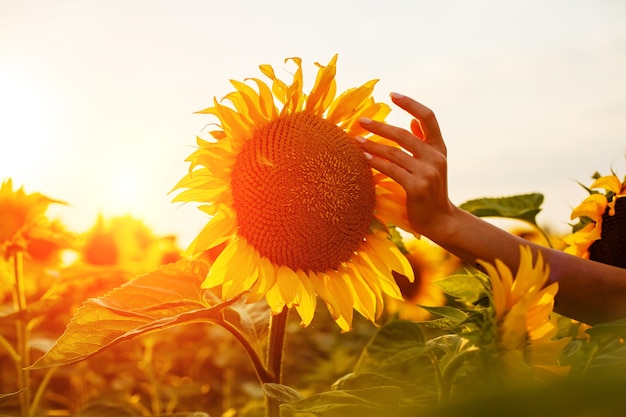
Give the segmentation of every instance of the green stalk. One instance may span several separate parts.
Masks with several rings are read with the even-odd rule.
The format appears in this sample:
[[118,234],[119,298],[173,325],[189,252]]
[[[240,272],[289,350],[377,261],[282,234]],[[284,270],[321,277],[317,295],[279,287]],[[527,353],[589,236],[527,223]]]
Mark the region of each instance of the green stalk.
[[274,377],[265,367],[257,352],[247,338],[234,326],[223,318],[216,323],[233,335],[242,346],[248,355],[253,364],[253,366],[261,384],[274,382]]
[[442,384],[440,394],[440,400],[441,404],[446,404],[450,402],[452,393],[452,388],[454,383],[454,379],[458,371],[479,352],[476,350],[465,350],[455,355],[446,365],[442,373]]
[[19,395],[21,414],[22,417],[31,417],[30,405],[31,401],[30,384],[30,371],[26,368],[29,364],[30,360],[28,326],[25,319],[27,304],[24,283],[22,252],[16,251],[13,257],[16,295],[15,304],[17,310],[16,327],[16,350],[18,357],[16,363],[18,377],[17,380]]
[[[438,391],[438,404],[443,404],[444,396],[444,387],[443,376],[439,365],[439,361],[437,357],[430,351],[427,355],[433,367],[435,375],[435,380],[437,385]],[[446,396],[450,396],[447,393]]]
[[159,393],[159,383],[154,368],[154,346],[155,342],[154,338],[150,336],[143,342],[144,349],[143,356],[144,372],[146,373],[149,380],[149,389],[151,405],[151,410],[153,414],[158,415],[162,414],[162,408]]
[[[289,310],[286,305],[279,314],[271,316],[270,323],[270,330],[267,361],[267,368],[273,376],[273,383],[282,384],[282,371],[283,353],[287,321]],[[280,417],[280,403],[276,400],[266,395],[266,417]]]
[[44,375],[42,381],[37,390],[30,406],[30,415],[34,415],[37,409],[45,391],[45,389],[50,381],[52,376],[59,367],[55,366],[48,369]]

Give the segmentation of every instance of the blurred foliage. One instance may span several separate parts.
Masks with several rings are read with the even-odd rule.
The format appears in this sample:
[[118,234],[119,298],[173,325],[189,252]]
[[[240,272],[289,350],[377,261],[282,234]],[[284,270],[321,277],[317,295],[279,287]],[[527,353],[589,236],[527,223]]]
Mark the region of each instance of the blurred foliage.
[[[246,304],[245,296],[225,301],[199,287],[215,255],[208,253],[196,261],[182,259],[174,236],[156,237],[142,222],[127,216],[109,219],[100,216],[88,233],[69,233],[58,223],[37,221],[37,228],[6,242],[0,264],[0,416],[107,416],[265,416],[265,395],[280,402],[283,416],[432,416],[471,415],[544,416],[567,415],[578,416],[617,415],[623,411],[626,401],[620,391],[626,379],[626,320],[588,326],[551,313],[558,324],[558,339],[568,341],[560,355],[560,366],[568,372],[548,379],[522,379],[513,382],[503,379],[488,276],[466,269],[442,249],[424,242],[411,242],[394,229],[393,239],[409,258],[417,279],[413,287],[403,287],[405,277],[396,276],[409,303],[390,304],[376,325],[355,315],[352,332],[340,334],[327,308],[319,303],[312,324],[304,329],[296,316],[288,318],[282,384],[264,383],[252,356],[263,362],[267,349],[269,310],[264,302]],[[535,195],[476,200],[464,206],[478,214],[520,219],[538,229],[535,221],[543,196]],[[421,310],[420,319],[406,312],[405,307]],[[41,201],[38,196],[38,213],[42,215]]]

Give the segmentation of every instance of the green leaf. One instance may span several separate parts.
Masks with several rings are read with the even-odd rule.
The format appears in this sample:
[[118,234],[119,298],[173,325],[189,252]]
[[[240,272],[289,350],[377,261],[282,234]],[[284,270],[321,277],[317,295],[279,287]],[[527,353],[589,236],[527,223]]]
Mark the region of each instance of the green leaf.
[[542,194],[536,193],[520,195],[507,197],[495,198],[484,198],[467,201],[458,207],[469,212],[479,217],[502,217],[523,220],[536,225],[535,217],[541,210],[541,206],[544,198]]
[[182,260],[174,264],[168,264],[158,270],[139,277],[113,290],[104,296],[87,300],[74,316],[65,331],[48,352],[30,367],[35,369],[68,364],[83,360],[107,348],[140,335],[181,324],[202,321],[214,322],[221,319],[221,310],[235,302],[237,299],[210,306],[204,298],[201,285],[208,271],[208,265],[202,262]]
[[324,392],[300,401],[287,403],[281,405],[281,409],[286,409],[292,411],[310,413],[320,417],[343,417],[351,415],[361,417],[395,417],[400,415],[400,402],[402,398],[402,390],[394,386],[384,386],[380,387],[353,390],[341,390]]
[[263,302],[247,303],[244,296],[240,300],[233,304],[228,308],[223,310],[224,319],[239,329],[255,347],[261,354],[269,329],[269,319],[271,315],[269,306]]
[[622,319],[620,320],[598,324],[586,330],[586,333],[593,337],[608,338],[622,337],[626,336],[626,319]]
[[471,274],[456,274],[433,282],[442,289],[447,294],[455,298],[462,300],[467,303],[472,304],[487,296],[487,292],[484,283],[478,276]]
[[[388,379],[387,385],[395,385],[404,392],[404,398],[410,398],[432,392],[432,387],[437,383],[429,353],[434,350],[434,346],[425,345],[421,324],[406,320],[395,320],[388,323],[380,329],[366,348],[355,369],[353,378],[363,374],[376,374]],[[391,381],[398,381],[392,384]]]
[[304,399],[304,396],[294,389],[288,386],[280,384],[272,383],[266,383],[261,386],[264,392],[267,396],[276,400],[281,403],[285,403],[299,401]]
[[362,359],[360,366],[364,366],[369,362],[381,363],[401,351],[424,346],[424,337],[421,329],[417,323],[407,320],[394,320],[381,327],[367,347],[366,346],[365,355]]
[[379,373],[371,372],[363,372],[361,373],[350,373],[342,377],[333,383],[332,388],[334,390],[349,390],[369,388],[384,386],[397,386],[401,388],[404,383],[394,378]]
[[451,320],[454,322],[459,323],[465,320],[469,316],[464,312],[457,308],[450,306],[436,306],[432,307],[426,306],[420,306],[431,313]]

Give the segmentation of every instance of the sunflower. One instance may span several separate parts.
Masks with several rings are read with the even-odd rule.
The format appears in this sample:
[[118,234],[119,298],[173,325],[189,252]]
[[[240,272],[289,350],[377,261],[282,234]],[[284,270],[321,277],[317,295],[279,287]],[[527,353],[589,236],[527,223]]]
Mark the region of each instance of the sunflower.
[[495,265],[480,261],[489,276],[492,288],[492,302],[494,310],[497,333],[496,343],[501,365],[505,375],[511,379],[523,378],[529,374],[536,379],[542,379],[551,374],[565,374],[569,369],[558,364],[560,353],[569,341],[568,339],[554,339],[558,331],[558,327],[552,314],[555,296],[558,290],[558,282],[546,286],[549,275],[549,266],[545,265],[540,253],[534,265],[531,249],[526,246],[520,246],[520,264],[515,278],[507,266],[499,260],[495,260]]
[[[391,224],[409,230],[404,203],[406,197],[400,186],[389,178],[371,169],[361,149],[353,140],[353,136],[369,134],[356,121],[362,117],[382,119],[391,111],[387,105],[375,102],[371,95],[377,80],[372,80],[336,96],[336,54],[325,67],[317,63],[317,79],[308,95],[303,93],[303,72],[300,58],[287,58],[297,66],[290,84],[280,80],[271,65],[261,65],[260,70],[271,82],[271,86],[257,78],[248,79],[256,88],[244,82],[230,80],[235,90],[224,97],[230,106],[214,100],[213,106],[199,112],[215,116],[219,121],[209,140],[197,139],[199,148],[188,157],[190,171],[173,189],[185,189],[173,201],[202,203],[200,209],[212,217],[185,253],[196,255],[224,243],[224,248],[215,260],[204,283],[203,288],[220,287],[225,300],[247,290],[249,303],[265,298],[275,315],[285,307],[296,308],[305,326],[312,321],[318,296],[325,302],[334,319],[344,332],[350,330],[354,309],[373,322],[381,314],[384,294],[400,299],[401,295],[392,275],[392,269],[412,279],[412,270],[406,259],[388,238],[386,226]],[[369,139],[391,143],[377,136]]]
[[36,241],[41,244],[45,242],[53,244],[58,240],[58,235],[45,215],[49,205],[53,203],[64,203],[49,198],[39,193],[27,194],[22,187],[13,191],[12,179],[8,179],[1,184],[0,191],[0,254],[2,258],[7,259],[17,251],[26,251]]
[[404,300],[388,298],[385,306],[388,313],[397,315],[398,318],[419,321],[427,320],[432,315],[419,305],[432,306],[442,306],[447,302],[443,290],[434,282],[452,274],[462,269],[462,261],[439,246],[423,238],[412,238],[404,241],[405,254],[413,270],[415,279],[411,282],[395,271],[394,276],[403,296]]
[[[626,199],[622,198],[626,195],[626,181],[622,181],[614,174],[607,176],[595,175],[595,180],[588,189],[590,194],[572,211],[571,218],[580,220],[573,228],[573,233],[564,239],[567,246],[565,252],[581,257],[616,266],[626,268]],[[604,193],[595,190],[604,189]]]
[[138,273],[142,273],[153,270],[164,264],[176,261],[179,257],[179,252],[174,237],[156,237],[149,228],[140,220],[129,215],[117,216],[106,219],[100,214],[93,227],[83,235],[83,241],[81,247],[81,257],[84,262],[90,265],[107,266],[115,266]]

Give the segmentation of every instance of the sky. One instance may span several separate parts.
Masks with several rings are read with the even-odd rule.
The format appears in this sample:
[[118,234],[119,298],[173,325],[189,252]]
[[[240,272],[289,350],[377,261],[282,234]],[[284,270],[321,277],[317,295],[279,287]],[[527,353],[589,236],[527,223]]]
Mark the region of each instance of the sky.
[[[388,93],[395,91],[411,96],[435,111],[448,147],[450,200],[458,204],[470,199],[538,192],[546,196],[538,223],[556,232],[567,232],[570,212],[587,194],[578,182],[589,184],[593,173],[626,172],[626,3],[620,0],[434,1],[413,0],[380,2],[371,0],[265,1],[158,0],[56,1],[0,0],[0,180],[13,179],[13,185],[69,203],[49,212],[77,231],[89,229],[100,212],[106,216],[129,214],[141,219],[158,234],[176,234],[182,247],[188,245],[208,219],[193,204],[172,203],[171,189],[189,168],[184,160],[194,149],[195,139],[214,118],[193,113],[210,106],[233,89],[228,80],[262,76],[257,66],[270,63],[285,80],[293,67],[284,63],[285,57],[302,57],[306,91],[315,79],[315,61],[325,64],[338,53],[338,92],[379,78],[374,97],[391,105]],[[408,127],[410,117],[395,107],[387,121]]]

